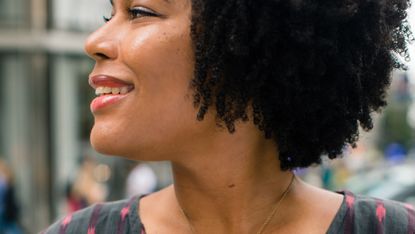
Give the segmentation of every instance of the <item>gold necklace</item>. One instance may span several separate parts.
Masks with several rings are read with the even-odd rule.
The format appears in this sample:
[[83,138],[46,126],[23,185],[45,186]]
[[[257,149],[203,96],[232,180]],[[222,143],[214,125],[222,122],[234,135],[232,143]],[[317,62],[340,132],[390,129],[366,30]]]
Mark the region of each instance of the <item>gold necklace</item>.
[[[295,180],[295,176],[294,173],[289,184],[286,189],[282,194],[280,198],[275,205],[271,212],[267,217],[256,234],[262,234],[265,229],[275,215],[281,202],[282,202],[291,189],[294,181]],[[179,207],[180,209],[182,214],[186,220],[190,228],[192,234],[196,234],[195,228],[192,225],[188,216],[180,205],[179,203]]]

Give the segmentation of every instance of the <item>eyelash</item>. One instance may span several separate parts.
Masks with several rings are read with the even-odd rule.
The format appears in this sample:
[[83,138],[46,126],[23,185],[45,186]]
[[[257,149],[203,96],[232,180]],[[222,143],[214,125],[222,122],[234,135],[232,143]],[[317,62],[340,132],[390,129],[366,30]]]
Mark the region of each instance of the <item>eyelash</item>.
[[[128,9],[128,13],[131,19],[134,19],[142,17],[155,17],[159,16],[159,15],[152,11],[148,9],[141,7],[134,7],[136,8],[132,8]],[[109,16],[111,17],[107,17],[103,16],[103,19],[105,23],[110,21],[113,17],[113,15]]]
[[109,22],[112,18],[113,16],[108,17],[104,16],[103,15],[103,19],[105,23]]

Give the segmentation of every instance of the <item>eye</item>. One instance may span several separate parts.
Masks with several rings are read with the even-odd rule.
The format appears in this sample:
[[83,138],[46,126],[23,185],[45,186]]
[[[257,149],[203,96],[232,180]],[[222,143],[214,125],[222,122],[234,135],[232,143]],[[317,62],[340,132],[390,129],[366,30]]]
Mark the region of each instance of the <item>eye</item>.
[[[156,17],[161,16],[148,8],[140,7],[135,7],[133,8],[128,9],[128,13],[130,18],[133,19],[144,17]],[[103,16],[103,19],[105,23],[110,22],[114,15],[112,13],[110,17]]]
[[131,18],[132,19],[134,19],[144,17],[156,17],[160,15],[156,13],[155,12],[147,8],[141,7],[133,7],[135,8],[130,8],[128,11]]

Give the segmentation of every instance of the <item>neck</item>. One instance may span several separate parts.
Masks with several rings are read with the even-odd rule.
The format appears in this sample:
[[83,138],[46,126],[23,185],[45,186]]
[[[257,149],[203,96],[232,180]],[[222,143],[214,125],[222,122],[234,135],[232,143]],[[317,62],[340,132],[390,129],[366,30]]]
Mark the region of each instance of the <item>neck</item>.
[[258,231],[275,206],[290,183],[292,178],[292,173],[288,171],[281,171],[275,144],[270,140],[265,140],[261,137],[244,134],[244,139],[229,134],[227,139],[220,139],[212,145],[216,147],[203,147],[209,151],[198,152],[197,157],[188,157],[182,162],[172,162],[174,181],[174,191],[178,204],[184,211],[190,223],[198,233],[206,233],[213,228],[215,233],[254,233]]

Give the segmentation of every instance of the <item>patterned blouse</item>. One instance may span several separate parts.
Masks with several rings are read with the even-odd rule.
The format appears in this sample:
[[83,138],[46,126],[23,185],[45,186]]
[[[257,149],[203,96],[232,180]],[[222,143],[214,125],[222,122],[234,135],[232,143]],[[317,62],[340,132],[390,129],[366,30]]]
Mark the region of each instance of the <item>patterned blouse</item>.
[[[413,206],[396,202],[355,195],[349,192],[339,192],[345,196],[343,202],[328,230],[326,234],[415,234],[415,211]],[[145,229],[138,216],[138,211],[139,197],[133,197],[132,199],[102,204],[98,204],[78,212],[69,215],[49,227],[43,234],[128,234],[145,234]]]

